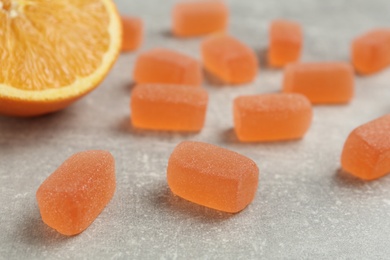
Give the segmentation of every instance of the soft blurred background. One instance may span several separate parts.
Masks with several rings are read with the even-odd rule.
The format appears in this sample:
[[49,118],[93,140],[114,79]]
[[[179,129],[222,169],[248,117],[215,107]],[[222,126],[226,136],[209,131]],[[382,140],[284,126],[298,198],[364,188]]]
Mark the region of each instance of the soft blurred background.
[[[205,128],[198,134],[176,134],[134,130],[129,123],[129,99],[132,86],[132,70],[137,54],[154,47],[168,47],[199,58],[199,45],[202,39],[176,39],[170,34],[172,0],[148,0],[140,1],[116,0],[121,14],[143,17],[146,29],[144,44],[137,52],[122,54],[110,74],[97,90],[65,110],[51,115],[29,119],[0,117],[0,259],[212,259],[388,259],[390,255],[390,177],[367,183],[341,173],[339,159],[343,144],[350,131],[361,124],[390,112],[390,69],[372,76],[356,78],[356,96],[349,106],[316,106],[313,125],[303,140],[271,144],[238,144],[232,129],[231,102],[238,95],[277,91],[281,89],[282,71],[262,67],[255,82],[241,87],[219,87],[204,83],[210,94],[210,101]],[[390,26],[390,0],[331,0],[325,1],[303,0],[228,0],[231,13],[229,31],[258,52],[263,58],[268,42],[268,25],[273,18],[294,19],[303,25],[305,39],[302,61],[349,60],[350,43],[353,38],[372,28]],[[195,205],[173,196],[167,187],[165,173],[168,158],[175,145],[183,140],[198,140],[223,146],[248,156],[258,163],[260,170],[260,185],[256,198],[247,209],[236,215],[225,214]],[[117,166],[117,192],[110,204],[87,230],[78,236],[65,238],[42,223],[34,194],[42,181],[73,153],[89,149],[108,149],[115,155]]]

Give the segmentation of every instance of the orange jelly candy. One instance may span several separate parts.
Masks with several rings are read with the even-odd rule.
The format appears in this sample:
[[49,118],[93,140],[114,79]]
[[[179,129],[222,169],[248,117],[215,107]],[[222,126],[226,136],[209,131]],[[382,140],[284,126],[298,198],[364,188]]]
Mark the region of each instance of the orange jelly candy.
[[342,169],[355,176],[365,180],[373,180],[384,176],[390,173],[390,114],[389,114],[360,126],[352,131],[345,142],[341,158]]
[[259,170],[255,162],[248,158],[235,152],[220,147],[205,143],[197,142],[181,142],[174,150],[169,159],[167,171],[167,179],[169,187],[173,193],[189,201],[211,208],[222,211],[233,213],[241,211],[254,199],[258,186]]
[[301,52],[303,42],[303,38],[301,26],[297,23],[289,21],[281,20],[277,20],[272,22],[269,33],[270,41],[268,56],[268,60],[270,65],[274,67],[282,67],[289,63],[294,62],[299,60]]
[[299,94],[285,94],[267,94],[248,96],[242,96],[235,99],[233,108],[234,117],[235,131],[239,140],[247,142],[256,141],[270,141],[285,140],[301,138],[307,131],[310,126],[312,118],[312,109],[310,101],[304,96]]
[[37,199],[41,215],[43,220],[46,224],[64,235],[75,235],[85,230],[103,210],[113,196],[116,188],[114,159],[110,152],[97,150],[77,153],[72,156],[68,159],[53,173],[41,184],[36,194]]
[[223,31],[226,29],[228,20],[228,9],[223,1],[215,0],[203,0],[199,1],[181,2],[176,4],[173,10],[173,33],[177,36],[185,37],[192,36],[197,36],[219,31]]
[[258,61],[255,52],[250,48],[238,40],[230,36],[219,34],[218,35],[214,35],[205,40],[202,45],[202,53],[204,66],[208,71],[227,83],[235,84],[246,83],[253,81],[258,71]]
[[201,67],[198,61],[188,56],[168,49],[159,48],[151,50],[140,55],[136,61],[134,73],[134,80],[139,84],[148,83],[175,84],[200,86],[202,82],[202,72]]
[[353,69],[350,64],[339,62],[330,62],[326,63],[296,63],[287,65],[285,70],[283,92],[291,92],[300,93],[306,96],[314,104],[328,104],[347,103],[352,99],[354,92],[354,80]]
[[138,48],[141,44],[143,36],[143,24],[141,19],[133,17],[126,17],[122,16],[122,25],[123,29],[122,36],[122,51],[126,52],[127,51],[132,51]]
[[194,131],[199,131],[203,128],[208,100],[208,93],[202,88],[195,88],[187,86],[177,85],[168,85],[146,84],[137,86],[132,90],[131,101],[131,118],[133,126],[139,128],[161,130]]
[[353,41],[352,46],[352,61],[356,71],[362,74],[371,74],[380,71],[386,67],[390,66],[390,29],[378,29],[369,32],[359,37]]

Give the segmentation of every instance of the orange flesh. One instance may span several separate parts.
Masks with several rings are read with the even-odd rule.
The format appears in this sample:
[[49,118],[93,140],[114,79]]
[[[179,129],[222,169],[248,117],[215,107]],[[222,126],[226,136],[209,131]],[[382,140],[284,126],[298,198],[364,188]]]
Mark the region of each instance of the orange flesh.
[[312,118],[312,109],[310,101],[304,96],[299,94],[265,94],[261,95],[244,96],[234,99],[234,115],[235,131],[240,141],[250,142],[251,141],[273,141],[294,139],[301,138],[307,131],[310,126]]
[[143,27],[142,20],[138,18],[134,17],[126,17],[122,16],[122,26],[123,30],[122,37],[122,51],[126,52],[127,51],[132,51],[137,49],[141,45],[143,34]]
[[289,21],[281,20],[277,20],[272,22],[269,33],[270,41],[268,57],[269,63],[271,66],[278,67],[282,67],[289,63],[294,62],[299,60],[301,52],[303,41],[302,31],[301,26],[297,23]]
[[328,63],[296,63],[287,65],[285,69],[283,91],[286,92],[293,92],[303,94],[314,104],[328,104],[347,103],[352,99],[354,92],[354,80],[353,69],[350,64],[338,62]]
[[133,126],[139,128],[161,130],[188,131],[199,131],[203,128],[208,100],[208,95],[205,89],[179,85],[159,85],[147,84],[137,86],[133,89],[131,97],[131,118]]
[[365,180],[374,180],[390,173],[390,114],[379,118],[363,125],[355,129],[348,137],[344,146],[341,158],[342,169],[351,174]]
[[227,26],[228,18],[228,9],[223,1],[213,0],[203,1],[183,2],[176,4],[173,10],[173,33],[177,36],[185,37],[202,35],[225,30]]
[[114,158],[109,152],[96,150],[77,153],[68,159],[53,173],[41,184],[36,194],[39,207],[42,218],[45,223],[59,232],[65,235],[74,235],[82,232],[92,223],[105,207],[114,195],[116,185],[115,180],[115,171]]
[[195,142],[181,142],[174,150],[169,159],[167,171],[167,179],[169,187],[173,193],[187,200],[207,207],[222,211],[234,213],[241,211],[254,199],[258,186],[259,170],[256,164],[251,159],[232,151],[220,147],[205,143]]
[[378,29],[369,32],[359,37],[353,41],[352,46],[352,61],[356,71],[362,74],[370,74],[378,72],[387,67],[390,66],[390,29]]
[[201,67],[198,61],[186,55],[171,50],[159,48],[161,49],[154,49],[139,55],[135,65],[134,76],[135,81],[140,84],[149,83],[172,84],[177,84],[199,86],[202,84],[202,74]]
[[[108,30],[101,30],[110,23],[109,16],[103,2],[92,0],[47,1],[41,0],[31,0],[27,1],[15,1],[15,17],[10,19],[10,13],[0,11],[0,46],[6,46],[0,49],[0,54],[2,67],[0,71],[0,84],[5,84],[22,90],[39,90],[60,88],[71,84],[76,81],[77,77],[86,77],[95,71],[101,63],[104,55],[109,48],[110,38]],[[48,27],[48,23],[56,25]],[[71,30],[68,25],[72,25]]]
[[227,83],[234,84],[247,83],[253,81],[258,71],[258,63],[256,55],[252,49],[231,36],[219,34],[210,37],[202,43],[202,53],[204,66],[208,71],[218,77],[223,81]]

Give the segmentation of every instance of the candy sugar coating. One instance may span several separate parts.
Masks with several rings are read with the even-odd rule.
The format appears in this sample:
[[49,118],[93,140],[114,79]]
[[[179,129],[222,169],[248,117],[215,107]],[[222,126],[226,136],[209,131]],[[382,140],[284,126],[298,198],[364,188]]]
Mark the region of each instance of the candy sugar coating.
[[365,180],[371,180],[379,178],[390,173],[390,114],[384,116],[360,126],[351,132],[345,143],[341,157],[341,162],[343,170],[355,176]]
[[188,131],[200,131],[203,127],[205,118],[208,100],[208,96],[207,91],[202,88],[196,88],[180,85],[142,84],[137,86],[132,90],[131,101],[131,118],[133,126],[139,128],[159,130]]
[[220,34],[211,36],[202,43],[202,52],[203,62],[206,69],[226,83],[234,84],[247,83],[253,81],[258,71],[258,61],[254,51],[243,43],[231,36]]
[[167,171],[167,179],[169,187],[174,194],[192,202],[211,208],[222,211],[233,213],[243,210],[254,198],[258,187],[259,171],[258,167],[251,159],[232,151],[210,144],[198,142],[181,142],[174,150],[169,159]]
[[113,156],[108,151],[95,150],[76,153],[69,158],[41,184],[36,194],[37,199],[41,215],[43,220],[46,224],[64,235],[75,235],[85,230],[96,218],[103,210],[113,196],[116,188],[115,173],[115,164]]
[[298,23],[290,21],[282,20],[276,20],[271,23],[269,34],[270,42],[269,46],[268,59],[270,65],[274,67],[282,67],[289,63],[298,61],[300,57],[303,41],[303,36],[301,27]]
[[370,74],[378,72],[387,67],[390,66],[390,28],[386,29],[379,29],[373,30],[355,39],[352,44],[352,62],[357,72],[364,74]]
[[191,57],[181,53],[167,49],[157,48],[140,54],[136,62],[134,72],[134,80],[140,84],[148,83],[171,84],[176,84],[200,86],[202,82],[202,70],[199,62]]
[[283,91],[287,93],[290,92],[300,93],[304,95],[314,104],[334,104],[347,103],[352,99],[354,92],[354,78],[353,69],[351,65],[347,63],[337,62],[326,62],[322,63],[298,63],[288,64],[285,69],[283,87]]
[[233,110],[234,118],[235,131],[239,140],[245,142],[268,141],[275,141],[301,138],[307,131],[311,125],[312,117],[312,109],[310,101],[304,96],[300,94],[286,93],[287,94],[265,94],[239,97],[234,100]]
[[225,30],[227,26],[228,18],[228,9],[223,1],[215,0],[201,0],[199,1],[179,2],[174,7],[172,16],[173,20],[173,31],[174,35],[182,37],[197,36]]
[[143,24],[141,18],[121,16],[122,24],[122,51],[126,52],[128,51],[132,51],[136,49],[141,45],[143,36]]

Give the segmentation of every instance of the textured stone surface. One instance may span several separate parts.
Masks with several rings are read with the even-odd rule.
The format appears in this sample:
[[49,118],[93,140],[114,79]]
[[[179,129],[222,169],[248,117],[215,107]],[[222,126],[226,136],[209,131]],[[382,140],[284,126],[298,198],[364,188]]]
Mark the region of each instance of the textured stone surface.
[[[139,131],[129,126],[129,94],[131,87],[131,73],[136,55],[130,53],[121,56],[113,70],[99,88],[90,95],[60,113],[33,119],[0,118],[0,259],[84,258],[119,259],[133,258],[144,259],[260,259],[387,259],[390,254],[390,176],[367,183],[339,173],[341,151],[347,135],[357,126],[390,112],[390,69],[369,77],[356,77],[356,96],[349,106],[315,106],[314,119],[310,130],[302,141],[268,144],[239,144],[233,132],[232,101],[236,96],[281,90],[282,71],[262,69],[256,82],[239,88],[206,87],[209,92],[210,100],[205,127],[200,134],[179,134]],[[326,1],[298,0],[273,1],[230,0],[231,15],[230,32],[264,55],[270,21],[281,17],[298,21],[303,25],[305,37],[302,61],[338,60],[348,60],[351,40],[368,29],[389,24],[390,2],[386,0]],[[166,168],[169,156],[175,146],[182,140],[196,140],[220,145],[252,158],[259,166],[261,173],[258,192],[255,199],[246,210],[236,215],[225,214],[201,207],[172,196],[166,183]],[[73,153],[89,149],[109,149],[116,159],[117,191],[111,202],[86,232],[71,238],[63,237],[42,222],[34,195],[42,181]],[[174,2],[169,0],[119,1],[120,12],[145,18],[146,40],[140,51],[160,46],[173,48],[198,58],[201,38],[186,40],[176,40],[169,35],[171,8]]]

